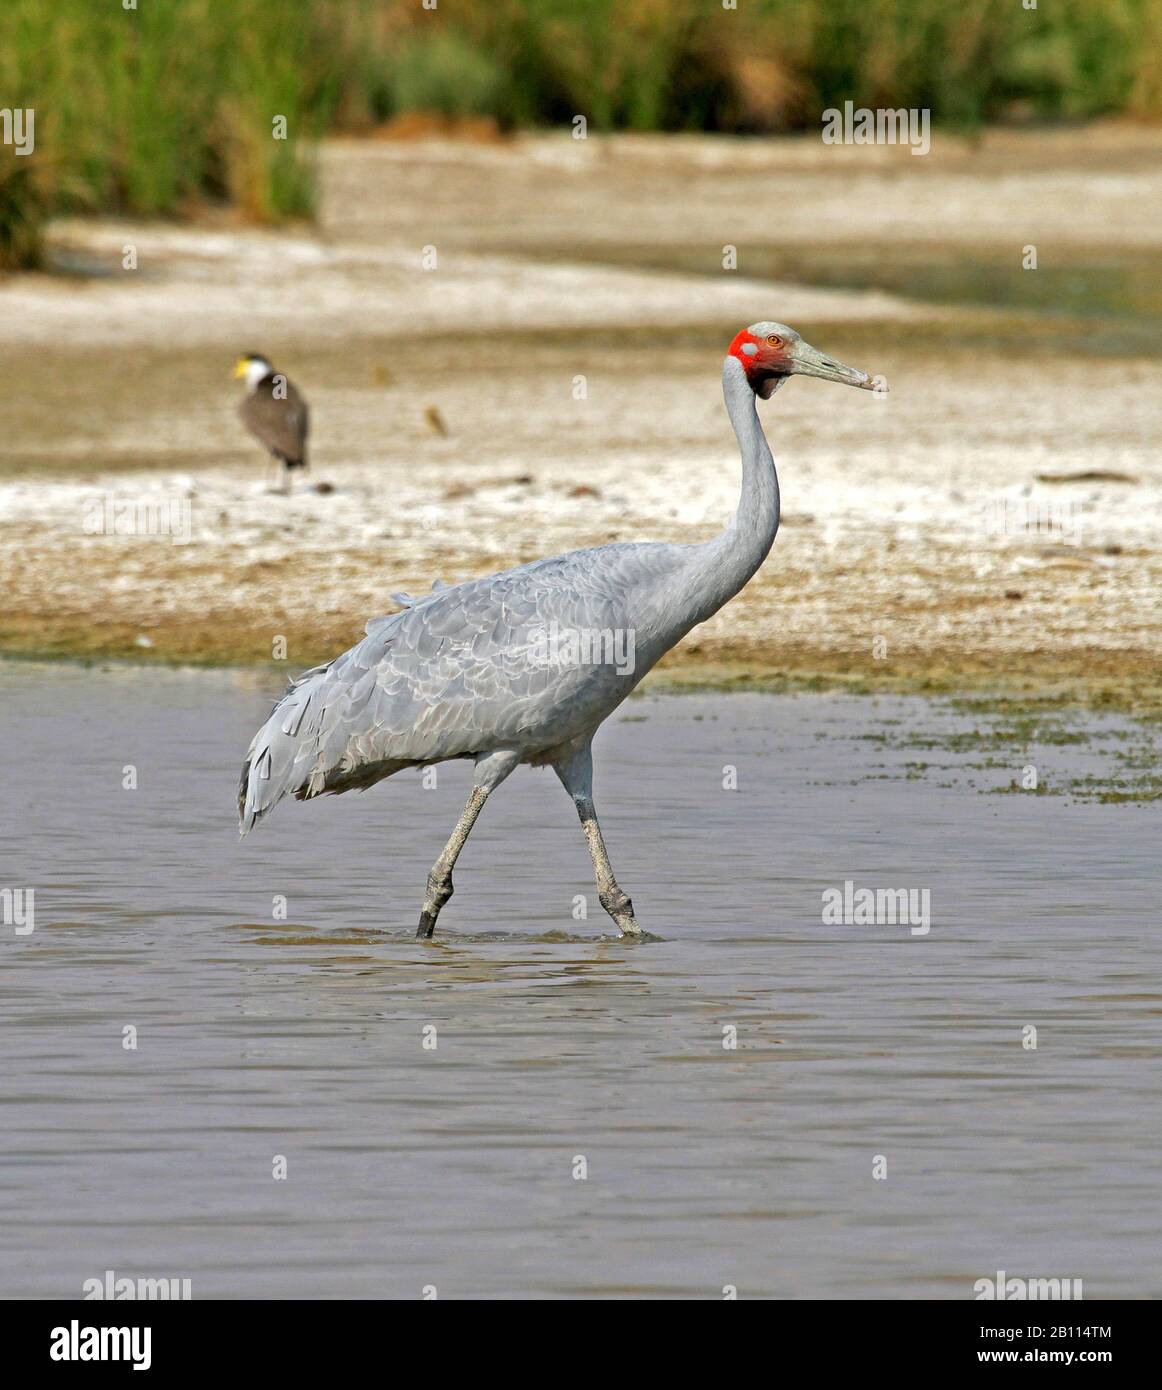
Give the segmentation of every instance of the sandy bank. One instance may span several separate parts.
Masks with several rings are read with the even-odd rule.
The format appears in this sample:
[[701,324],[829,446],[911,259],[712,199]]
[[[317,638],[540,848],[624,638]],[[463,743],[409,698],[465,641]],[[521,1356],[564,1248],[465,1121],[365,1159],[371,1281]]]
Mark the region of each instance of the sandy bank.
[[[1147,135],[1119,144],[1116,167],[1091,141],[949,147],[924,161],[893,150],[826,166],[816,144],[689,139],[600,141],[580,150],[553,136],[494,146],[339,144],[326,151],[327,201],[321,236],[107,224],[62,227],[59,243],[98,276],[12,279],[0,288],[0,359],[9,387],[0,410],[6,457],[0,476],[0,651],[204,661],[269,661],[275,637],[287,637],[290,668],[342,649],[399,589],[414,589],[606,539],[698,539],[722,524],[737,498],[738,464],[716,384],[722,347],[737,326],[766,314],[795,323],[828,351],[890,378],[888,399],[795,381],[764,410],[782,477],[786,521],[771,558],[749,589],[670,658],[677,676],[1022,686],[1151,703],[1158,685],[1162,407],[1159,363],[1150,356],[1089,355],[1073,321],[1041,323],[1023,350],[1019,323],[994,342],[989,314],[917,304],[899,296],[786,284],[745,276],[748,244],[777,228],[788,246],[897,238],[904,225],[948,249],[967,236],[1093,249],[1099,236],[1157,251],[1161,178]],[[277,499],[261,493],[265,462],[236,422],[228,367],[237,350],[263,349],[303,385],[315,410],[315,474],[335,491]],[[152,502],[190,529],[186,544],[153,534],[92,535],[98,513]],[[706,274],[624,264],[629,238],[706,244]],[[740,272],[719,270],[724,244],[738,245]],[[139,271],[119,270],[122,245],[136,245]],[[425,407],[437,406],[448,434],[426,424]],[[422,269],[423,246],[437,247],[438,269]]]

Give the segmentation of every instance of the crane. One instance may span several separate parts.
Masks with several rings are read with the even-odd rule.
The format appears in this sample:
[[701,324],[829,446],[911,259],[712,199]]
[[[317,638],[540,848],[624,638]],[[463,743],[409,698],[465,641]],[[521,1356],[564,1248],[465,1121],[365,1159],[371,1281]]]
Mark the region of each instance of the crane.
[[368,622],[363,639],[340,656],[294,679],[248,747],[238,796],[243,836],[288,793],[299,799],[365,788],[402,770],[459,758],[474,760],[473,790],[451,835],[429,874],[416,937],[431,938],[441,910],[453,893],[452,870],[489,795],[521,764],[552,767],[576,806],[594,869],[600,902],[623,937],[641,937],[631,901],[614,876],[595,809],[591,744],[596,730],[666,652],[743,588],[768,555],[779,525],[779,488],[774,461],[758,417],[756,398],[767,399],[792,375],[811,376],[867,389],[886,389],[877,379],[825,356],[785,325],[765,320],[740,331],[731,343],[721,371],[725,404],[741,453],[742,485],[738,509],[724,532],[701,544],[614,543],[540,560],[508,571],[454,585],[436,584],[424,596],[394,595],[402,610]]

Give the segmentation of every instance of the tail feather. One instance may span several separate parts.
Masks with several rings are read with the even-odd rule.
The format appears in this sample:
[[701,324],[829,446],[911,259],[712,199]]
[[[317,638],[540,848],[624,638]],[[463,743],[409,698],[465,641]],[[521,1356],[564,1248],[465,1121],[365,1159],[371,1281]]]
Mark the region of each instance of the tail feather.
[[363,788],[426,759],[411,757],[408,714],[388,709],[403,676],[385,682],[384,663],[402,615],[398,613],[367,623],[366,636],[354,647],[331,662],[310,669],[292,681],[252,741],[243,764],[238,802],[241,834],[245,834],[288,794],[303,800],[320,794]]
[[329,665],[310,670],[291,682],[285,695],[275,705],[271,714],[252,740],[242,770],[238,798],[240,833],[245,836],[287,793],[300,793],[307,783],[315,756],[309,720],[304,730],[304,720],[311,702],[311,696]]
[[374,687],[374,676],[370,671],[353,684],[325,681],[331,665],[314,668],[293,682],[250,744],[242,770],[238,798],[240,833],[244,836],[288,794],[300,799],[367,787],[423,760],[391,756],[377,746],[377,728],[361,732],[348,716],[354,695],[362,689],[365,697]]

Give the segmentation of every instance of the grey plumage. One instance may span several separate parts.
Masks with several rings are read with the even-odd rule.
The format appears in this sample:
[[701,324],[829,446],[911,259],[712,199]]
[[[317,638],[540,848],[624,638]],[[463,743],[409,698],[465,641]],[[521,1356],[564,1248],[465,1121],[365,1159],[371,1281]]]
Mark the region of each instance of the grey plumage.
[[[684,634],[715,612],[749,580],[771,548],[779,523],[779,491],[774,466],[755,408],[756,394],[766,398],[794,372],[871,387],[870,378],[820,355],[784,325],[763,322],[737,335],[723,368],[724,395],[743,461],[743,487],[737,515],[722,534],[702,544],[614,544],[573,552],[449,587],[437,582],[425,596],[396,595],[404,610],[367,623],[366,636],[348,652],[296,679],[251,743],[242,774],[238,805],[244,834],[288,794],[301,799],[368,786],[405,768],[469,756],[476,761],[476,784],[459,824],[430,874],[418,935],[428,936],[452,890],[451,869],[489,793],[519,764],[552,765],[576,804],[593,859],[601,901],[623,934],[641,934],[629,899],[616,884],[592,801],[591,739],[601,723]],[[545,639],[549,633],[594,635],[589,660],[560,660]],[[611,660],[604,634],[632,636],[633,662]]]
[[[653,628],[651,648],[671,645],[650,616],[652,588],[678,569],[694,547],[621,544],[574,552],[421,596],[395,595],[409,605],[402,612],[368,622],[364,639],[332,662],[299,676],[253,741],[244,770],[240,806],[244,833],[288,793],[303,798],[365,786],[407,766],[478,755],[483,750],[511,746],[532,762],[552,762],[551,753],[597,726],[644,676],[642,619]],[[604,632],[637,627],[635,671],[621,675],[611,664],[555,665],[542,659],[543,635],[554,621],[562,631]]]

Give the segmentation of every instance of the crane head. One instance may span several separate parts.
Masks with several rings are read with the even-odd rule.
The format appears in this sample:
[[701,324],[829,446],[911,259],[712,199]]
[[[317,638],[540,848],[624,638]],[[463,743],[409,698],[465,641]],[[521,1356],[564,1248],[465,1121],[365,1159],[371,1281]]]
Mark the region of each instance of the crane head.
[[863,372],[827,357],[802,339],[796,331],[778,322],[762,321],[742,330],[730,345],[729,354],[740,362],[751,387],[759,397],[767,400],[790,375],[798,374],[817,377],[870,390],[885,390],[887,386]]

